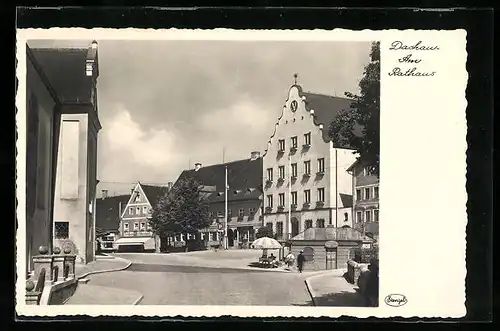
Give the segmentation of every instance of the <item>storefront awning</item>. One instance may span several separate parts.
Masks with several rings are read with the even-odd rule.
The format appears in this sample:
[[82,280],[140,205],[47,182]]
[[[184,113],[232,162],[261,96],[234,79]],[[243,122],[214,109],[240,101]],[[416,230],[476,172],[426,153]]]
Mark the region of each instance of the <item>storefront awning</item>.
[[149,241],[154,239],[155,238],[147,237],[142,237],[144,238],[138,237],[122,237],[115,241],[114,244],[119,245],[143,245]]

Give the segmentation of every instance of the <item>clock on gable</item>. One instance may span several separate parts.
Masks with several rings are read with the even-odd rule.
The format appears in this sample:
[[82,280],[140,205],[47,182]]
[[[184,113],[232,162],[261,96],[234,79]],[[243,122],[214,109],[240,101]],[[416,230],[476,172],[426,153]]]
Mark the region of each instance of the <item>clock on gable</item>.
[[290,105],[291,107],[291,111],[294,112],[297,110],[298,106],[298,104],[296,100],[293,100]]

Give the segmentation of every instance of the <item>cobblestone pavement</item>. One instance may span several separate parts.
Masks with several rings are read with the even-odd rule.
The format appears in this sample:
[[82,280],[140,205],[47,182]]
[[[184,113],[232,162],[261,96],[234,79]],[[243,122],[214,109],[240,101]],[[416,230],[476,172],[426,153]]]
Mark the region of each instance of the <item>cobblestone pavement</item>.
[[86,284],[79,284],[75,293],[68,300],[65,305],[94,304],[103,305],[132,305],[142,298],[142,294],[136,291],[102,286]]
[[223,268],[198,267],[146,264],[134,264],[125,271],[89,276],[90,284],[132,290],[142,293],[144,297],[140,303],[144,305],[282,305],[312,306],[312,301],[304,282],[304,274],[294,273],[284,273]]
[[314,302],[316,306],[331,306],[354,307],[361,307],[365,306],[364,298],[357,291],[357,286],[349,283],[343,276],[341,270],[337,270],[328,272],[308,278],[308,282],[311,294],[314,298]]

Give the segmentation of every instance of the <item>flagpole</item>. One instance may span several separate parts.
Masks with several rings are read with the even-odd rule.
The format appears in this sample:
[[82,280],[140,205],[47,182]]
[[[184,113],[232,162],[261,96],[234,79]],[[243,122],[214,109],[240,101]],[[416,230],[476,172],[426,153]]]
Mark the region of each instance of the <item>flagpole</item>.
[[224,249],[228,249],[227,227],[228,219],[228,201],[227,197],[228,193],[228,171],[227,166],[225,163],[225,147],[223,150],[223,162],[225,165],[225,190],[224,195],[225,199],[224,203],[225,207],[224,230]]
[[[288,234],[291,238],[291,198],[292,198],[291,190],[292,182],[291,184],[292,178],[291,157],[291,156],[288,157],[289,163],[289,187],[288,210]],[[289,239],[291,239],[290,238],[286,238]]]

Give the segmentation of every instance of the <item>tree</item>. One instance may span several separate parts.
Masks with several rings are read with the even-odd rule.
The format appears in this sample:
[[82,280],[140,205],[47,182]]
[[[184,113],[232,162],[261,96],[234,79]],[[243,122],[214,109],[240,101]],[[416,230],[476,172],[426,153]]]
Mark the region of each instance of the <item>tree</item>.
[[259,228],[256,233],[256,238],[260,238],[265,237],[273,238],[274,236],[272,229],[268,227],[264,226]]
[[[332,122],[329,127],[329,135],[331,140],[337,144],[341,145],[346,144],[356,149],[359,154],[358,160],[364,165],[368,167],[375,175],[379,176],[380,142],[379,143],[380,129],[380,42],[372,43],[370,55],[371,62],[365,66],[363,76],[359,83],[360,91],[359,96],[350,92],[345,92],[345,96],[353,100],[349,109],[342,110],[339,114]],[[361,135],[355,135],[356,129],[361,127]]]
[[[201,194],[201,186],[199,182],[193,178],[188,177],[179,179],[174,187],[163,196],[159,198],[157,204],[153,208],[150,224],[153,232],[161,238],[178,233],[183,233],[186,239],[188,234],[197,236],[200,229],[206,228],[210,224],[208,210],[208,203]],[[186,245],[186,252],[189,247]]]

